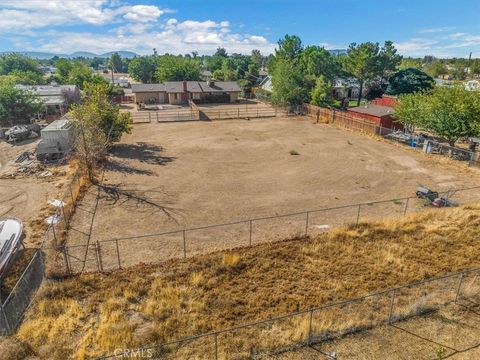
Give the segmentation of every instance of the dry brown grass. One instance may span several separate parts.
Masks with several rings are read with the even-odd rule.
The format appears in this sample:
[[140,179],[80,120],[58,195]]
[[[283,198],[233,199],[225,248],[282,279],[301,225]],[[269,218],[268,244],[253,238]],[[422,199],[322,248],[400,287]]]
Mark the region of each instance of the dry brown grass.
[[[66,280],[45,283],[17,334],[17,338],[26,343],[42,358],[83,358],[122,348],[160,342],[280,315],[442,274],[480,266],[480,205],[470,205],[462,208],[437,210],[384,222],[365,223],[340,229],[309,240],[293,240],[272,244],[264,244],[249,249],[217,253],[184,260],[177,260],[157,265],[142,265],[109,274],[87,274]],[[263,345],[292,341],[305,336],[306,319],[301,317],[290,321],[297,325],[287,332],[281,323],[267,329],[258,336]],[[246,330],[235,338],[239,349],[252,338]]]

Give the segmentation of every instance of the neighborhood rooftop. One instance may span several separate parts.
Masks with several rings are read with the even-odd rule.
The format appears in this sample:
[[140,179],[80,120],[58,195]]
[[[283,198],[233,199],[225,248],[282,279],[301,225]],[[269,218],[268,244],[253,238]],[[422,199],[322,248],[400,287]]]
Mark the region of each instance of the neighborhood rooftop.
[[237,83],[234,81],[213,81],[209,82],[191,81],[172,81],[158,84],[132,84],[132,92],[136,93],[143,92],[156,92],[179,93],[185,92],[200,93],[229,92],[240,92],[241,90]]

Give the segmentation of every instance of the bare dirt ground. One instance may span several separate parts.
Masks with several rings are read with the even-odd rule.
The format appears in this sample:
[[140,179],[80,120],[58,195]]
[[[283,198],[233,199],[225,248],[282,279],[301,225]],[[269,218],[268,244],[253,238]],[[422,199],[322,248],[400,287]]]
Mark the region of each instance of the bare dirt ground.
[[[447,161],[399,146],[371,139],[362,135],[321,124],[312,124],[307,117],[289,118],[135,125],[132,134],[126,136],[112,150],[91,234],[92,241],[170,231],[186,228],[343,205],[362,202],[412,196],[418,183],[440,190],[479,185],[479,169],[469,169],[463,164]],[[137,242],[119,243],[125,265],[183,254],[181,232],[171,236],[147,238]],[[248,223],[211,232],[206,230],[187,234],[187,255],[235,246],[245,245],[248,240]],[[91,188],[80,206],[87,211],[79,211],[73,220],[73,227],[78,230],[69,233],[68,245],[85,244],[95,202],[96,188]],[[310,215],[310,230],[323,224],[336,225],[355,221],[358,209],[352,208]],[[286,219],[254,223],[254,243],[260,241],[263,233],[270,234],[272,229],[287,225],[300,231],[305,228],[304,215]],[[406,203],[399,201],[385,205],[365,206],[362,210],[362,218],[379,218],[401,214]],[[462,195],[461,202],[479,200],[480,191],[473,191]],[[409,212],[418,209],[422,205],[410,201]],[[116,251],[113,243],[103,250],[107,253]],[[291,150],[295,150],[300,155],[290,155]]]
[[267,358],[271,360],[300,360],[320,359],[333,360],[332,354],[336,354],[337,359],[442,359],[464,360],[480,358],[480,302],[475,304],[468,302],[464,304],[451,304],[444,308],[424,316],[411,318],[407,320],[375,328],[371,330],[315,345],[293,352],[289,352]]
[[[27,151],[33,151],[39,140],[34,141],[27,141],[16,145],[12,145],[0,140],[0,217],[12,216],[21,219],[24,225],[26,237],[24,243],[29,246],[38,245],[44,232],[43,219],[53,214],[55,209],[48,205],[47,201],[58,197],[63,194],[66,181],[64,174],[68,171],[68,166],[52,166],[45,169],[36,168],[25,173],[20,173],[17,171],[20,166],[14,162],[20,154]],[[44,177],[38,175],[45,170],[52,172],[52,176]]]

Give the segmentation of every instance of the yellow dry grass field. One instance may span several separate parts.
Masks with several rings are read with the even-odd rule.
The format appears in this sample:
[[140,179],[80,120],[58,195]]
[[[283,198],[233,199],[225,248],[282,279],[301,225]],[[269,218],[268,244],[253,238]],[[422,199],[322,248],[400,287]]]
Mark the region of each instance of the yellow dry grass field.
[[[42,359],[81,359],[121,349],[162,342],[268,318],[389,288],[438,275],[480,266],[480,205],[469,205],[461,208],[434,210],[390,221],[362,223],[357,227],[350,226],[306,240],[295,240],[259,245],[248,249],[220,252],[184,260],[174,260],[158,265],[142,265],[108,274],[86,274],[64,280],[45,282],[14,339],[4,343],[4,348],[14,352],[34,354]],[[282,341],[300,338],[305,335],[306,318],[298,318],[284,324],[280,323],[266,330],[257,338],[248,331],[239,331],[233,339],[221,339],[221,358],[249,358],[249,343],[265,339],[262,348],[274,347]],[[210,338],[210,343],[195,343],[188,358],[211,358],[212,343]]]

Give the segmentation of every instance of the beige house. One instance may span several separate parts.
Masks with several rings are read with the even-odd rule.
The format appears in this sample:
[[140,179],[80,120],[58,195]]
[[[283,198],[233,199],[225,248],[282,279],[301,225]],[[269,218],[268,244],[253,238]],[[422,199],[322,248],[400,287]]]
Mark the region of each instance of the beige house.
[[241,90],[237,83],[232,81],[220,81],[216,82],[212,81],[201,82],[197,81],[176,81],[174,82],[167,82],[160,84],[132,84],[132,91],[134,94],[136,103],[153,104],[166,104],[179,105],[186,104],[191,100],[197,103],[232,103],[237,101]]

